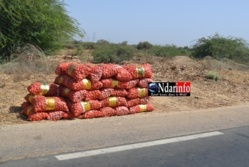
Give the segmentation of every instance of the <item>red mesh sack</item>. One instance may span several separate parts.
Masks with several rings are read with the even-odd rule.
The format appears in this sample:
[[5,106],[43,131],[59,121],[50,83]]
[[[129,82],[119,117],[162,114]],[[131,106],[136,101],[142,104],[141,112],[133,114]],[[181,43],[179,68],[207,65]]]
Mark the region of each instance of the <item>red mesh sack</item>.
[[102,89],[101,92],[101,94],[99,98],[97,99],[101,100],[105,99],[111,96],[114,90],[115,89],[109,88],[105,88],[107,89]]
[[58,75],[62,75],[66,74],[66,72],[68,68],[70,65],[71,64],[73,63],[71,62],[64,62],[59,64],[58,64],[55,70],[55,73]]
[[54,82],[55,83],[69,88],[69,89],[77,91],[78,90],[96,90],[100,89],[103,85],[100,81],[94,82],[93,83],[88,79],[82,79],[81,81],[77,81],[70,77],[65,75],[61,75],[63,76],[57,76]]
[[32,83],[30,86],[28,86],[27,90],[28,88],[29,93],[36,95],[54,96],[57,96],[58,92],[58,85],[54,84],[48,84],[37,82]]
[[33,108],[34,106],[34,111],[36,112],[53,111],[69,111],[69,110],[66,103],[64,99],[60,97],[45,97],[40,95],[36,95],[38,96],[35,96],[32,102]]
[[145,79],[140,79],[138,85],[140,87],[144,88],[148,88],[148,82],[150,82],[154,81],[150,78],[143,78]]
[[92,71],[92,65],[90,64],[85,63],[87,64],[85,64],[71,63],[68,67],[66,71],[66,74],[70,76],[76,80],[76,81],[80,81],[88,76]]
[[92,83],[99,81],[101,79],[103,70],[102,66],[98,65],[96,65],[92,67],[92,72],[90,73],[88,78],[90,79]]
[[28,117],[33,111],[34,113],[34,109],[32,105],[30,104],[28,104],[28,105],[24,107],[21,113],[22,115],[23,113],[23,115]]
[[101,64],[102,68],[102,78],[105,79],[110,78],[116,75],[117,73],[117,68],[115,68],[119,66],[115,64]]
[[146,63],[145,64],[139,65],[133,64],[129,64],[123,65],[123,69],[124,67],[131,75],[133,79],[140,78],[152,78],[152,69],[150,64]]
[[27,94],[24,98],[26,101],[32,103],[32,101],[35,96],[36,95],[31,94]]
[[118,81],[114,79],[103,79],[101,80],[103,88],[109,88],[124,89],[129,89],[133,88],[137,85],[139,81],[138,79],[129,81],[128,82],[124,82]]
[[112,107],[123,106],[127,106],[127,102],[125,98],[123,97],[109,97],[109,98],[102,100],[101,101],[101,106],[104,107]]
[[68,88],[61,86],[60,87],[59,92],[60,96],[69,98],[72,102],[79,102],[85,98],[86,96],[87,91],[86,90],[82,90],[76,91],[71,90]]
[[116,114],[116,110],[110,107],[104,107],[100,109],[100,112],[102,112],[104,116],[105,117],[109,117],[117,115]]
[[118,97],[124,97],[128,95],[128,92],[124,89],[113,89],[111,93],[111,96]]
[[50,111],[52,112],[48,112],[48,116],[47,119],[49,120],[56,121],[62,119],[70,119],[71,117],[69,113],[62,111]]
[[130,107],[135,106],[141,104],[147,104],[149,101],[149,97],[145,97],[143,98],[139,98],[127,100],[127,106]]
[[134,106],[129,108],[131,113],[147,112],[150,112],[154,110],[154,106],[150,103],[146,104],[143,104]]
[[90,119],[95,118],[104,117],[104,113],[98,110],[92,110],[88,111],[80,115],[78,118],[85,119]]
[[31,103],[27,101],[25,102],[24,102],[21,104],[21,108],[24,109],[29,106],[31,105]]
[[131,99],[140,98],[148,96],[148,89],[146,88],[133,88],[128,91],[128,95],[126,97]]
[[48,113],[46,112],[42,112],[38,113],[34,112],[31,112],[28,116],[28,120],[31,121],[39,121],[48,119]]
[[116,114],[117,116],[128,115],[130,113],[129,109],[125,106],[120,106],[115,108],[116,110]]
[[124,68],[120,66],[121,67],[118,67],[116,68],[117,72],[116,76],[115,76],[118,81],[126,82],[132,80],[133,79],[131,74]]
[[85,98],[85,101],[94,100],[99,99],[99,96],[100,98],[102,94],[100,90],[90,90],[92,91],[87,91]]
[[74,117],[79,117],[81,114],[91,110],[96,110],[101,108],[101,103],[99,101],[95,100],[91,100],[87,102],[83,101],[77,103],[73,103],[69,102],[68,105],[69,108]]

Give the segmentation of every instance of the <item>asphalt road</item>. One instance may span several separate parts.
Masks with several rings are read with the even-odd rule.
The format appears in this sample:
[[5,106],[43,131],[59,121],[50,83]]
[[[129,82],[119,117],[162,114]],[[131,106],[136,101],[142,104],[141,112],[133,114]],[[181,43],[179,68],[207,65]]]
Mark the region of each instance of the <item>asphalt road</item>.
[[[23,167],[34,166],[38,167],[45,166],[144,166],[248,166],[249,162],[249,132],[248,128],[249,124],[249,106],[241,106],[208,110],[176,113],[156,113],[140,114],[128,116],[88,120],[64,121],[53,123],[44,122],[31,124],[16,125],[0,127],[0,157],[0,167]],[[81,155],[88,151],[88,155],[92,149],[103,154],[76,158],[70,153],[80,152]],[[221,133],[218,135],[192,139],[191,134],[201,134],[213,131]],[[140,143],[156,143],[162,139],[167,141],[158,145],[150,145],[136,148]],[[118,147],[121,145],[124,148],[130,148],[115,152],[108,153],[108,149]],[[58,159],[62,154],[69,158],[65,160]],[[107,150],[98,150],[101,148],[107,148]]]

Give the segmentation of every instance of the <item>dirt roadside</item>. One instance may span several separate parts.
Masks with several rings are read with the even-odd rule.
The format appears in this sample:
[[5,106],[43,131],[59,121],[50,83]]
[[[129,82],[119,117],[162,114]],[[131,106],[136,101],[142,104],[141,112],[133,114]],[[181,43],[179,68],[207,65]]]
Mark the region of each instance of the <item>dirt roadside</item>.
[[[209,58],[202,60],[194,60],[188,57],[182,56],[178,56],[171,59],[155,57],[136,58],[126,63],[139,63],[148,62],[152,64],[153,72],[153,79],[156,81],[191,81],[191,97],[152,97],[151,100],[155,107],[155,112],[173,112],[188,111],[226,106],[239,105],[249,103],[249,71],[243,66],[230,61],[222,62]],[[25,118],[21,117],[19,114],[21,110],[20,105],[24,101],[24,97],[27,93],[27,86],[36,81],[49,82],[53,82],[56,75],[53,72],[48,75],[44,73],[25,73],[16,75],[12,73],[2,73],[0,70],[0,125],[23,123],[28,123]],[[215,71],[219,76],[218,81],[207,79],[206,76],[209,71]],[[54,59],[53,64],[54,65],[62,60],[55,61]]]

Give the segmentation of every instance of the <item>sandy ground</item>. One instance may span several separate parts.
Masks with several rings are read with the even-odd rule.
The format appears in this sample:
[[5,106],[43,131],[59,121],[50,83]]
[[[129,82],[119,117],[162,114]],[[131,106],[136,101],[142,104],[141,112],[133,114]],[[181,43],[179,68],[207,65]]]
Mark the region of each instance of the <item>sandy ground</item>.
[[[188,57],[182,56],[178,56],[172,59],[153,57],[134,58],[131,63],[139,63],[148,62],[152,64],[153,72],[153,79],[156,81],[191,81],[191,97],[152,97],[151,100],[155,107],[155,112],[176,112],[219,107],[245,104],[249,103],[249,71],[243,66],[230,61],[218,61],[211,58],[207,58],[203,60],[194,60]],[[36,81],[49,82],[53,82],[56,75],[52,70],[50,74],[42,73],[20,73],[16,74],[12,72],[7,73],[0,70],[0,125],[18,123],[29,123],[19,114],[21,110],[20,104],[24,101],[24,97],[27,93],[27,86]],[[219,76],[219,80],[217,81],[206,78],[207,73],[214,70]],[[60,60],[53,60],[52,66],[54,67]]]

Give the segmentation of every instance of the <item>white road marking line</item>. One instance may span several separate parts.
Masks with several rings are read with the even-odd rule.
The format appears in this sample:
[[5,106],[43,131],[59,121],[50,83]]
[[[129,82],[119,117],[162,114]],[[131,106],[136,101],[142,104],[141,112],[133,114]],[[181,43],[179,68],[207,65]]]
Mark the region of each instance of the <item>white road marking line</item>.
[[218,131],[214,131],[214,132],[205,133],[192,135],[179,137],[167,139],[152,141],[140,143],[132,144],[128,145],[118,146],[100,149],[87,151],[72,153],[67,154],[63,154],[55,156],[59,161],[73,159],[85,157],[98,155],[117,152],[123,151],[136,149],[154,146],[167,144],[191,140],[203,138],[207,138],[208,137],[221,135],[224,134]]

